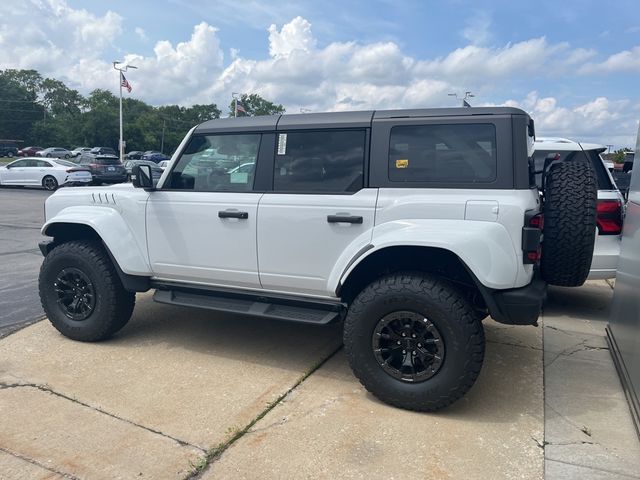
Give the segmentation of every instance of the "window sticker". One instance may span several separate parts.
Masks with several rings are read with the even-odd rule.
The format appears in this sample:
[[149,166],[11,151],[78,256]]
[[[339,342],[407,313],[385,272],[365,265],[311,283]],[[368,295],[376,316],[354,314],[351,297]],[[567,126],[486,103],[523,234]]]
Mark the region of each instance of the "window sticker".
[[280,155],[284,155],[286,154],[287,134],[283,133],[278,135],[278,145],[277,154]]
[[409,164],[409,160],[407,159],[398,159],[395,161],[395,165],[397,169],[404,169],[408,168]]

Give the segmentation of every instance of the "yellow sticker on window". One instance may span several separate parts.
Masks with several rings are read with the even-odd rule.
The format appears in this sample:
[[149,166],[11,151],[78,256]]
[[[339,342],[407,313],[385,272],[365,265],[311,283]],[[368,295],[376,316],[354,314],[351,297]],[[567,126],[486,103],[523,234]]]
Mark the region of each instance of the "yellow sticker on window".
[[401,169],[408,168],[409,162],[409,160],[407,159],[397,159],[395,162],[396,167],[397,169]]

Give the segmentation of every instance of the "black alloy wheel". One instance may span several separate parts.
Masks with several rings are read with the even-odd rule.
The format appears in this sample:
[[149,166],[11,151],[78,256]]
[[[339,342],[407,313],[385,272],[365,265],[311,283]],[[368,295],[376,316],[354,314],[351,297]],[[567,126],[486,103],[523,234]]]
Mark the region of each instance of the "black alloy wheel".
[[78,268],[70,267],[60,271],[54,282],[54,289],[58,298],[58,305],[62,312],[70,319],[76,321],[82,321],[87,319],[91,314],[95,307],[95,288],[89,277]]
[[409,311],[397,311],[384,316],[377,324],[372,336],[372,345],[376,359],[385,372],[397,379],[407,382],[419,382],[427,380],[436,374],[442,365],[445,357],[445,347],[442,337],[434,324],[423,315]]

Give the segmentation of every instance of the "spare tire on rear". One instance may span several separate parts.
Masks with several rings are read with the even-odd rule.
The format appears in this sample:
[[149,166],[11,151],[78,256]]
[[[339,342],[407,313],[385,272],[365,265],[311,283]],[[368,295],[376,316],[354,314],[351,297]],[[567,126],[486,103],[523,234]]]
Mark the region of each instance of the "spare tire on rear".
[[584,284],[590,271],[597,227],[596,221],[597,184],[594,170],[589,163],[580,161],[568,161],[552,164],[546,175],[544,193],[544,221],[541,268],[543,278],[551,285],[574,287]]

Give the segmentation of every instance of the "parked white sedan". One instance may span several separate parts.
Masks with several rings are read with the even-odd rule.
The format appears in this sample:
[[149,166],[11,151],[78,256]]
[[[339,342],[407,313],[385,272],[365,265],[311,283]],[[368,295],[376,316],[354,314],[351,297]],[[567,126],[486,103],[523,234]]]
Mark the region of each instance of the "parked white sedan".
[[41,186],[46,189],[52,191],[57,189],[60,185],[83,184],[89,184],[92,180],[92,175],[88,169],[77,165],[69,161],[58,159],[44,159],[31,157],[17,160],[10,163],[3,167],[0,167],[0,186],[18,185],[21,186]]

